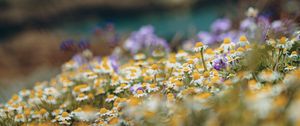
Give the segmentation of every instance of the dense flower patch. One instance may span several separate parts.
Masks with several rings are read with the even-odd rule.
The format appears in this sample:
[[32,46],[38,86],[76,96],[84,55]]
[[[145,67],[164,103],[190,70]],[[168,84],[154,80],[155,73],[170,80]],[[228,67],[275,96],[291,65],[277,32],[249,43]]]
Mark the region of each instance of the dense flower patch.
[[[258,43],[250,40],[244,35],[239,36],[239,39],[225,38],[220,46],[214,48],[201,42],[195,43],[191,49],[171,52],[165,40],[156,36],[152,27],[147,26],[134,33],[128,38],[123,47],[118,47],[112,56],[102,57],[94,57],[89,50],[85,50],[63,65],[61,73],[49,81],[39,82],[30,90],[25,89],[12,96],[13,97],[0,107],[0,124],[5,125],[91,125],[99,126],[110,125],[238,125],[299,125],[300,85],[300,70],[299,66],[300,58],[297,50],[299,46],[299,33],[296,32],[288,36],[282,36],[266,39],[264,43]],[[130,51],[129,58],[124,58],[118,55],[121,49]],[[69,46],[67,41],[63,47]],[[87,45],[83,41],[81,45]]]

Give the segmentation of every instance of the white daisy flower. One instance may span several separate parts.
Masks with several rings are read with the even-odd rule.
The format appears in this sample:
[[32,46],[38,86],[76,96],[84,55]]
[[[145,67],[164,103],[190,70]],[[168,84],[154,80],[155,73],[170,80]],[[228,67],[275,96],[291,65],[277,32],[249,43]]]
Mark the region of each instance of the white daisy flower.
[[147,96],[147,92],[146,94],[143,90],[137,90],[134,94],[134,96],[139,98],[142,97]]
[[259,79],[263,81],[272,82],[278,80],[281,76],[281,74],[277,72],[269,70],[265,70],[263,71],[258,75]]
[[147,84],[147,91],[150,92],[155,92],[159,90],[159,87],[155,84]]
[[83,101],[88,99],[88,95],[84,94],[85,93],[81,93],[76,97],[76,101]]
[[112,114],[113,113],[105,108],[101,108],[99,112],[98,113],[99,116],[101,117],[108,116]]
[[15,117],[15,121],[18,122],[25,122],[25,116],[22,114],[17,114]]
[[247,36],[240,36],[239,41],[237,44],[239,47],[245,47],[245,46],[250,44],[246,37]]
[[135,59],[133,60],[142,60],[146,59],[146,55],[142,53],[137,53],[139,54],[135,54],[133,58]]
[[234,43],[232,43],[230,38],[225,38],[223,42],[220,47],[223,51],[225,53],[226,53],[235,48],[235,47]]
[[117,99],[117,96],[110,94],[110,96],[109,94],[105,100],[107,102],[112,102]]
[[208,47],[201,42],[197,42],[194,48],[194,52],[198,52],[203,51]]

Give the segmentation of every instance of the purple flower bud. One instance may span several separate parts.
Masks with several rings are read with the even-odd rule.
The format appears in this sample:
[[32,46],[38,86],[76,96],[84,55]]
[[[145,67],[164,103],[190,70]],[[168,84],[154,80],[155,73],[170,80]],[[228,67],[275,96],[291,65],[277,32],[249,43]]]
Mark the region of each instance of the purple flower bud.
[[62,41],[62,42],[60,46],[60,49],[64,51],[69,51],[74,49],[75,45],[75,44],[73,39],[69,39]]
[[83,49],[81,50],[88,49],[90,46],[89,41],[86,39],[81,39],[79,43],[78,44],[79,49]]

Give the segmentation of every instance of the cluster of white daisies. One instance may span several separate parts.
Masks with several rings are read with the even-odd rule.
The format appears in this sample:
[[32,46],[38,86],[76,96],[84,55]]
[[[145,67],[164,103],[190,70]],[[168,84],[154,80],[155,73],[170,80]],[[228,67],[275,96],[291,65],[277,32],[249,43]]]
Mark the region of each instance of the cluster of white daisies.
[[[225,38],[222,44],[217,48],[210,48],[199,41],[191,50],[180,50],[176,53],[167,53],[158,49],[151,54],[143,53],[136,53],[130,60],[120,63],[117,69],[113,66],[112,61],[108,56],[100,59],[81,56],[89,62],[81,63],[71,60],[64,64],[61,73],[49,81],[39,82],[30,90],[25,89],[14,95],[0,109],[0,123],[4,125],[91,125],[95,126],[116,125],[190,125],[198,124],[209,125],[233,124],[252,125],[280,121],[284,124],[299,124],[300,120],[299,110],[297,107],[300,103],[300,93],[297,92],[300,78],[299,55],[293,48],[299,42],[294,38],[289,39],[285,37],[278,39],[268,39],[266,45],[259,45],[249,42],[245,36],[241,36],[239,42],[232,42],[229,38]],[[251,61],[258,62],[253,69],[251,66]],[[261,55],[259,51],[267,52]]]

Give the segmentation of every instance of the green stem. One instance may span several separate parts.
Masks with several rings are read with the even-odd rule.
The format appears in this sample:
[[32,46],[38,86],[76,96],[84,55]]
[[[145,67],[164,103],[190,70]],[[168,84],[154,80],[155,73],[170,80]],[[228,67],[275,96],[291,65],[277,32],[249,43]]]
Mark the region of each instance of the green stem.
[[207,68],[205,63],[203,54],[203,50],[200,51],[202,63],[204,68],[204,71],[207,71]]
[[276,71],[277,71],[277,68],[280,60],[283,53],[283,49],[279,49],[279,55],[277,61],[274,65],[273,70]]

